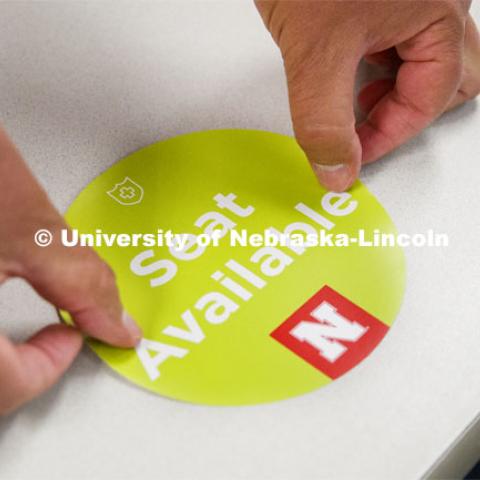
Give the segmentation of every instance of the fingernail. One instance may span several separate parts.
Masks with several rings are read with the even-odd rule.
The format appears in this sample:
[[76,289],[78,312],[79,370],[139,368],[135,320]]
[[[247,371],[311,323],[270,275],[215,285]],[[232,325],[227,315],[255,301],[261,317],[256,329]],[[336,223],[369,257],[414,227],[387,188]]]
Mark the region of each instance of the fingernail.
[[313,168],[321,184],[329,190],[336,191],[343,191],[351,186],[355,176],[355,172],[353,172],[350,164],[339,164],[331,165],[315,163],[312,163]]
[[123,323],[126,328],[134,340],[138,343],[142,337],[143,335],[142,331],[132,317],[125,311],[123,311],[122,320]]

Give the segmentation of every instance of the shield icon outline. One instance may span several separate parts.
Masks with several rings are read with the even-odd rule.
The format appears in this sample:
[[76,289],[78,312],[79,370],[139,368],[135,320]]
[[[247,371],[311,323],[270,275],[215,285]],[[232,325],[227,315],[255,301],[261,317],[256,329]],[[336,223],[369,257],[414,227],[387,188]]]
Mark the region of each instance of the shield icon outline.
[[[130,178],[131,177],[126,176],[121,182],[115,184],[114,187],[106,192],[108,195],[119,203],[123,205],[134,205],[140,203],[143,199],[144,193],[144,189],[137,183]],[[123,189],[133,190],[133,196],[131,199],[126,196],[125,197],[121,194]]]

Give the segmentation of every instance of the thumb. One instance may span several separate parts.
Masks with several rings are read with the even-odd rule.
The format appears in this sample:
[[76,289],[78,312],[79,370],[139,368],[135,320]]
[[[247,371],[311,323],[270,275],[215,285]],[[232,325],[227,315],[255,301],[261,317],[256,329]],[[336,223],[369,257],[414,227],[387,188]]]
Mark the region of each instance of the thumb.
[[0,384],[2,388],[0,392],[0,416],[8,413],[46,390],[55,383],[71,364],[82,347],[82,336],[77,330],[63,325],[49,325],[36,334],[26,342],[16,346],[7,338],[0,335]]
[[329,190],[340,191],[348,189],[357,178],[361,164],[361,145],[355,130],[355,120],[353,108],[354,100],[354,83],[356,70],[358,63],[352,56],[352,52],[329,52],[327,48],[317,48],[301,61],[290,62],[285,58],[285,67],[288,86],[290,107],[294,131],[297,141],[305,153],[320,183]]

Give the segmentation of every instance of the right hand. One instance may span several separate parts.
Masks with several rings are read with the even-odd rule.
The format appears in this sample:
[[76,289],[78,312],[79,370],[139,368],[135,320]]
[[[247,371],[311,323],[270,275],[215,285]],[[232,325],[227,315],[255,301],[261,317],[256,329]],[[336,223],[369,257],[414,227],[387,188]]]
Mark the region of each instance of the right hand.
[[[68,311],[74,320],[75,327],[58,324],[45,327],[26,342],[18,345],[13,344],[7,337],[0,335],[0,415],[7,413],[40,394],[54,384],[70,365],[80,350],[83,342],[82,333],[118,347],[134,347],[143,334],[133,320],[123,311],[112,270],[93,250],[85,247],[68,248],[61,245],[59,231],[67,227],[62,217],[55,209],[44,192],[5,133],[0,128],[0,284],[9,278],[18,277],[25,279],[42,297],[58,308]],[[34,234],[41,229],[47,229],[53,234],[54,240],[48,247],[39,247],[34,240]]]
[[[282,53],[287,80],[292,121],[295,134],[321,184],[330,190],[340,191],[349,188],[357,178],[361,165],[375,161],[418,134],[444,112],[476,96],[480,91],[480,40],[473,18],[468,15],[469,1],[459,0],[425,1],[369,1],[255,0],[264,22]],[[363,57],[368,62],[390,66],[396,74],[395,79],[385,78],[372,82],[361,91],[358,100],[368,116],[361,124],[355,126],[354,109],[354,81],[358,65]]]

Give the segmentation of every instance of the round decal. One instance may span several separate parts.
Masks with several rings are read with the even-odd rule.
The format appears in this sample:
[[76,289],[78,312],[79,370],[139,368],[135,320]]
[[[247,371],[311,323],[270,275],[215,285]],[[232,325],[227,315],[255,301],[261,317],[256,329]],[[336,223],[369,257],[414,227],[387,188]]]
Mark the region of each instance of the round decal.
[[378,246],[378,239],[397,233],[386,211],[359,181],[346,193],[327,192],[319,186],[300,148],[292,138],[260,131],[224,130],[188,134],[154,144],[119,161],[84,189],[65,215],[72,228],[70,244],[92,245],[115,271],[123,304],[145,333],[136,349],[119,349],[91,340],[90,347],[116,372],[138,385],[165,396],[194,403],[218,405],[256,404],[292,397],[325,386],[357,365],[378,345],[393,323],[402,299],[405,277],[404,256],[400,247]]

